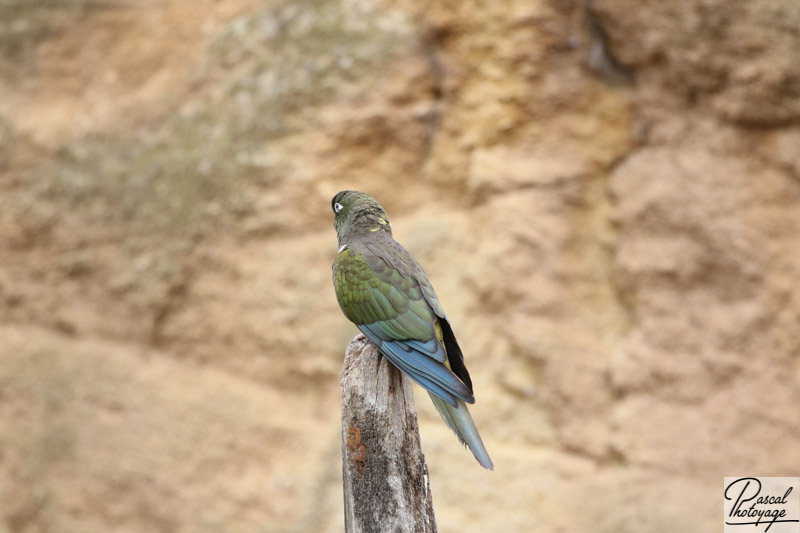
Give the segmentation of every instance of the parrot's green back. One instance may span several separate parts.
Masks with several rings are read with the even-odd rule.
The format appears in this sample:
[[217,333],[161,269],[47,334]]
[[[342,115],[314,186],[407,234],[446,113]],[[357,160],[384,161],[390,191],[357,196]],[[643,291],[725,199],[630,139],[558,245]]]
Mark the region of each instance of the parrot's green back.
[[361,330],[395,366],[428,391],[443,419],[464,444],[468,445],[481,465],[492,470],[493,465],[465,403],[475,403],[471,380],[464,362],[463,355],[432,286],[420,265],[392,236],[389,221],[383,208],[371,196],[354,191],[342,191],[334,197],[332,203],[334,209],[339,248],[333,267],[333,279],[337,300],[345,316]]

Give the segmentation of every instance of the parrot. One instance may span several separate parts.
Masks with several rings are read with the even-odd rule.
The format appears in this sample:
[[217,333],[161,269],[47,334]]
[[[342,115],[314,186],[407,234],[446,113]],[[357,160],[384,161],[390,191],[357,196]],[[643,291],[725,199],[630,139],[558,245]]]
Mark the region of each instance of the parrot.
[[467,407],[475,401],[472,383],[460,348],[450,324],[430,281],[418,261],[400,244],[394,240],[386,211],[372,196],[358,191],[347,190],[337,193],[331,200],[339,247],[332,269],[333,284],[337,301],[343,313],[378,349],[394,366],[427,391],[444,422],[471,451],[480,465],[492,471],[494,466]]

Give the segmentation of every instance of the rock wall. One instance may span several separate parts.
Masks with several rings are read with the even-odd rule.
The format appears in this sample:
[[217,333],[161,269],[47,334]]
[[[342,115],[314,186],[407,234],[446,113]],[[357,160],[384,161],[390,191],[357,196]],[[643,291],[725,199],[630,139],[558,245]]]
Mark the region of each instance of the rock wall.
[[123,3],[65,1],[43,10],[20,0],[0,7],[0,481],[0,533],[59,531],[290,532],[342,531],[338,375],[346,345],[356,331],[336,308],[329,271],[336,249],[329,198],[344,187],[371,192],[387,207],[397,237],[425,265],[464,349],[478,398],[472,411],[497,467],[492,474],[481,469],[442,424],[424,393],[416,399],[440,532],[718,531],[724,475],[796,475],[800,457],[800,298],[800,62],[800,5],[792,0],[651,2],[619,0],[472,3],[346,0]]

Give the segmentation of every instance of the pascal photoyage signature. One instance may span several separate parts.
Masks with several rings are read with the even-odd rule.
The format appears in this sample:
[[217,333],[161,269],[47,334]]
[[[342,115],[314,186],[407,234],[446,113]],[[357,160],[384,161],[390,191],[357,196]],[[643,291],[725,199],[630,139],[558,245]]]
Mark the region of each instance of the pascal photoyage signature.
[[[756,525],[767,524],[765,531],[768,531],[773,524],[787,522],[798,522],[798,520],[786,519],[786,509],[778,506],[785,506],[792,491],[793,487],[789,487],[783,496],[765,494],[760,496],[762,485],[758,478],[747,477],[737,479],[729,484],[725,489],[724,496],[726,500],[736,500],[728,515],[731,520],[725,523],[729,525]],[[752,501],[748,508],[744,506]],[[753,521],[744,521],[748,519],[756,519]]]

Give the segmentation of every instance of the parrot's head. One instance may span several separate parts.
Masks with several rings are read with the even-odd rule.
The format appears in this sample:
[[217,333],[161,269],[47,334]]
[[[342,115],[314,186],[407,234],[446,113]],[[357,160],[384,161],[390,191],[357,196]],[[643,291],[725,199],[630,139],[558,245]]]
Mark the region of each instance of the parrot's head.
[[387,233],[391,236],[391,227],[386,213],[382,206],[370,195],[356,191],[341,191],[334,196],[331,202],[335,217],[334,224],[340,244],[345,244],[348,238],[360,235],[381,234]]

